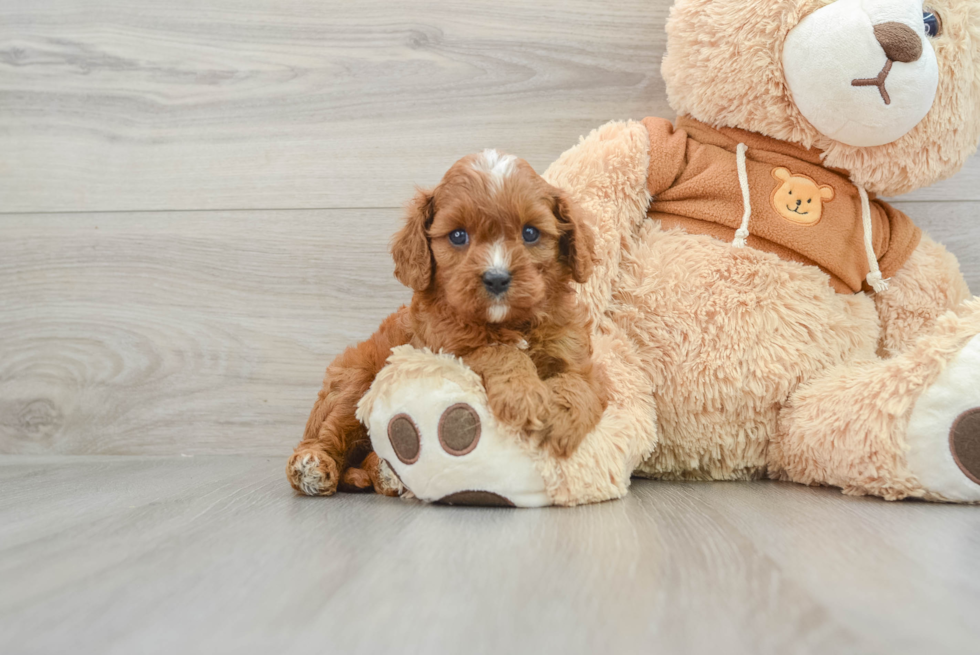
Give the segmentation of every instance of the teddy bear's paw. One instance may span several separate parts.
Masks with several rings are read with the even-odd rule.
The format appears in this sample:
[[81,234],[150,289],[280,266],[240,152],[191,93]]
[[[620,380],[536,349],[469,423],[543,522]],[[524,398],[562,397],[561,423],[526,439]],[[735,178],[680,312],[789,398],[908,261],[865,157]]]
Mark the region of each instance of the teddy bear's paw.
[[[389,418],[383,433],[388,439],[375,439],[375,448],[416,497],[426,501],[449,505],[518,506],[539,506],[548,504],[543,481],[530,459],[522,451],[515,436],[493,424],[491,417],[465,402],[451,402],[440,412],[431,412],[428,403],[417,403],[414,408],[404,407]],[[385,417],[376,417],[379,429]]]
[[314,449],[300,448],[293,453],[288,462],[286,470],[288,479],[295,490],[309,496],[327,496],[332,495],[336,492],[339,481],[338,469],[334,461],[328,456]]
[[926,490],[937,497],[956,502],[980,502],[980,335],[972,338],[931,387],[926,390],[917,402],[910,419],[908,434],[909,451],[907,457],[909,467]]
[[410,494],[424,501],[452,505],[475,505],[533,507],[551,504],[544,481],[526,445],[522,444],[520,435],[495,419],[489,408],[479,378],[455,358],[420,351],[396,349],[396,354],[375,381],[359,407],[359,417],[367,424],[375,452],[387,463]]

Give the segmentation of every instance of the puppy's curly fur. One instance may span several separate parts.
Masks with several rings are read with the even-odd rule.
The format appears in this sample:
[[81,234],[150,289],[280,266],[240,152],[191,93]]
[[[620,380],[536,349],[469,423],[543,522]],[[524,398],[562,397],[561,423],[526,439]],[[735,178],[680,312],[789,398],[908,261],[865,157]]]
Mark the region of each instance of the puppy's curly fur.
[[366,429],[355,417],[356,406],[396,345],[410,344],[459,355],[483,379],[491,409],[500,421],[522,430],[559,456],[569,456],[598,421],[607,403],[602,386],[591,362],[590,323],[585,308],[578,304],[571,281],[585,282],[592,270],[593,240],[579,210],[562,191],[546,183],[525,161],[490,150],[463,158],[454,164],[434,191],[419,191],[407,210],[406,222],[391,244],[397,278],[415,291],[410,305],[389,316],[370,339],[346,350],[330,364],[302,440],[289,461],[286,472],[295,490],[310,495],[330,495],[339,490],[373,489],[379,493],[396,496],[402,487],[371,448]]

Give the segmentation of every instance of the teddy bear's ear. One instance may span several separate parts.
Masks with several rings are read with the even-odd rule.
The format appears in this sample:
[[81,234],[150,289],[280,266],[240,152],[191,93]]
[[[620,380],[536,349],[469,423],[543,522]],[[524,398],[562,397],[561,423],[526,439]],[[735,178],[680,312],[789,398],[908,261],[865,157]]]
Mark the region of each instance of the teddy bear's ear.
[[820,196],[824,202],[828,202],[834,199],[836,194],[834,188],[828,185],[820,186]]
[[554,188],[554,213],[559,222],[561,233],[559,244],[561,257],[567,264],[571,270],[573,279],[577,282],[584,283],[591,274],[593,266],[594,239],[591,232],[585,224],[587,214],[578,204],[573,202],[564,191]]
[[791,172],[785,168],[780,167],[776,168],[772,171],[772,175],[777,181],[784,182],[788,181],[792,176]]
[[391,251],[395,264],[395,276],[400,282],[416,291],[424,291],[431,283],[433,264],[427,231],[431,225],[434,215],[434,197],[432,192],[420,189],[407,207],[404,226],[394,237],[391,244]]

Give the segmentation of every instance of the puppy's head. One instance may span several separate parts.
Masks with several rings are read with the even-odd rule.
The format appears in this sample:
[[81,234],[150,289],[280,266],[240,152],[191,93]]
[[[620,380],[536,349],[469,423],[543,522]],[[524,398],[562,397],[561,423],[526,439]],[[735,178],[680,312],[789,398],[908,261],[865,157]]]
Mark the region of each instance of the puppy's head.
[[555,302],[571,292],[570,281],[585,282],[591,272],[593,251],[592,235],[583,224],[583,212],[560,190],[546,183],[525,161],[490,150],[458,160],[433,191],[419,191],[409,207],[404,226],[391,244],[399,281],[436,301],[444,301],[455,313],[466,320],[502,324],[536,319],[548,312]]

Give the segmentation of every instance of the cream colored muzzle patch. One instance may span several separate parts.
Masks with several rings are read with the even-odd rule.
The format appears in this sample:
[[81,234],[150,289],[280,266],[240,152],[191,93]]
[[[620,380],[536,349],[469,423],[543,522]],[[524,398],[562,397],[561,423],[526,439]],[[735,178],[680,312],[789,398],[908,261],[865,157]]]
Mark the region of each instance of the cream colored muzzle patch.
[[[783,50],[784,76],[798,109],[817,130],[834,140],[856,147],[878,146],[896,141],[916,127],[930,111],[938,89],[939,70],[935,52],[924,30],[921,0],[838,0],[805,17],[788,35]],[[907,40],[918,39],[919,43],[896,45],[896,33],[901,33]],[[899,61],[917,55],[914,61]]]

